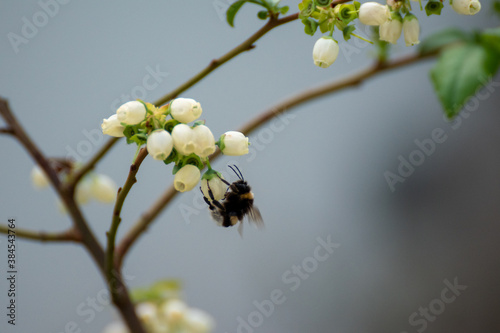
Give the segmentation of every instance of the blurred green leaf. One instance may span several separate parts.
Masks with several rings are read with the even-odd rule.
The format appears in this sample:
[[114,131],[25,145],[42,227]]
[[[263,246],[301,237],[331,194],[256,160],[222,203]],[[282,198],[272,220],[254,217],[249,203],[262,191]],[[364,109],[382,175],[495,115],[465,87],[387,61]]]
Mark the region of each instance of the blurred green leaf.
[[446,45],[457,42],[466,41],[471,40],[470,36],[466,33],[458,29],[452,28],[437,33],[430,36],[420,43],[419,49],[421,54],[426,54],[434,52]]
[[491,29],[487,29],[482,32],[479,36],[479,38],[482,43],[485,47],[489,47],[493,49],[500,54],[500,28],[493,28]]
[[498,68],[500,63],[500,58],[497,52],[490,48],[478,43],[472,43],[472,42],[445,49],[442,53],[436,65],[431,71],[431,77],[437,94],[445,110],[446,115],[451,118],[457,115],[465,103],[475,94],[477,90],[484,86],[490,77],[494,75]]

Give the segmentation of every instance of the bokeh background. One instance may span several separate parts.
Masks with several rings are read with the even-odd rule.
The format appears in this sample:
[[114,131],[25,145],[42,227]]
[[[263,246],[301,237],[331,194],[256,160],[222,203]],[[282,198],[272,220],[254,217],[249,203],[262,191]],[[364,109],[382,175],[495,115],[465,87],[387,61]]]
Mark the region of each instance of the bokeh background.
[[[500,182],[499,75],[495,79],[488,97],[468,106],[470,110],[452,125],[444,120],[442,110],[429,80],[429,70],[435,62],[431,60],[373,77],[360,86],[304,104],[250,135],[252,154],[236,158],[223,157],[213,165],[230,177],[225,165],[236,162],[251,185],[267,227],[263,231],[247,226],[242,240],[234,228],[221,229],[212,222],[197,190],[177,196],[140,240],[126,259],[124,270],[130,287],[144,287],[159,279],[174,278],[183,281],[183,294],[189,305],[206,310],[217,320],[216,332],[465,332],[500,332],[500,258],[499,254]],[[230,28],[222,16],[230,0],[122,1],[68,1],[15,52],[7,36],[11,32],[21,36],[25,19],[31,22],[47,1],[0,1],[0,95],[6,97],[26,130],[47,156],[64,157],[75,150],[84,162],[107,139],[99,134],[101,121],[113,113],[127,94],[152,102],[167,93],[256,31],[264,23],[256,18],[257,7],[248,4],[236,15],[236,28]],[[237,57],[182,95],[202,102],[203,117],[216,136],[235,128],[276,103],[302,90],[346,76],[369,66],[374,47],[357,41],[342,42],[338,61],[326,70],[314,66],[310,55],[317,36],[304,35],[302,23],[296,21],[276,29],[257,42],[256,48]],[[82,332],[99,332],[118,315],[111,306],[93,308],[87,303],[106,287],[89,256],[79,245],[45,244],[18,239],[18,309],[16,326],[7,325],[6,236],[0,235],[0,284],[1,332],[65,333],[65,324],[74,321]],[[0,136],[0,219],[5,224],[8,217],[15,217],[19,227],[40,230],[62,230],[70,226],[69,218],[57,210],[54,190],[34,191],[29,176],[33,162],[15,140]],[[171,167],[147,158],[124,206],[120,237],[172,182]],[[491,12],[492,1],[482,0],[483,10],[474,17],[459,16],[446,5],[440,18],[419,12],[423,38],[448,26],[468,29],[498,26],[499,22]],[[388,171],[397,173],[401,155],[405,159],[418,148],[415,141],[429,139],[433,130],[442,128],[447,139],[392,192],[383,174]],[[119,185],[124,183],[135,148],[120,141],[95,170],[110,175]],[[91,202],[83,211],[101,241],[110,225],[112,207]],[[285,300],[251,330],[238,326],[258,318],[255,302],[269,300],[274,289],[282,290]],[[313,257],[319,238],[339,244],[326,260],[314,265]],[[468,287],[450,303],[439,309],[442,291],[455,281]],[[439,310],[433,321],[411,325],[409,316],[430,305]],[[163,72],[154,89],[145,89],[143,81],[150,71]],[[394,49],[394,56],[415,52],[401,41]],[[311,272],[301,277],[293,272],[293,266],[305,264]],[[292,13],[297,11],[297,1],[288,1]]]

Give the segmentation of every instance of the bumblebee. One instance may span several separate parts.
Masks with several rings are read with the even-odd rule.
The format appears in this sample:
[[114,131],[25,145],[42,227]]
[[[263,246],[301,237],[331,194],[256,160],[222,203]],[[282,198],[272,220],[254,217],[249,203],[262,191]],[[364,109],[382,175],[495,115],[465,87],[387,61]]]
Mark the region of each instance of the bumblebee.
[[230,183],[219,177],[220,180],[228,186],[227,190],[223,198],[220,202],[215,199],[213,193],[208,184],[208,193],[210,198],[207,198],[204,194],[204,199],[209,207],[212,219],[219,225],[225,227],[233,226],[240,222],[238,229],[240,235],[242,234],[243,218],[248,215],[248,220],[253,223],[258,227],[263,227],[263,222],[259,209],[253,205],[254,199],[254,195],[251,191],[251,188],[245,180],[241,172],[235,164],[234,167],[229,166],[239,179],[232,183]]

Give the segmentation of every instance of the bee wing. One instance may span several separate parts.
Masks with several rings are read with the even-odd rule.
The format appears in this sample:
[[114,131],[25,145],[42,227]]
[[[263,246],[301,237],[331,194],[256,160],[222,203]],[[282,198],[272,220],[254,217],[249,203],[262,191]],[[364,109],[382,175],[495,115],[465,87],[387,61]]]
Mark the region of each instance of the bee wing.
[[253,223],[253,224],[259,228],[263,228],[264,227],[264,223],[262,217],[258,208],[254,206],[252,206],[249,211],[248,214],[249,218],[249,222]]

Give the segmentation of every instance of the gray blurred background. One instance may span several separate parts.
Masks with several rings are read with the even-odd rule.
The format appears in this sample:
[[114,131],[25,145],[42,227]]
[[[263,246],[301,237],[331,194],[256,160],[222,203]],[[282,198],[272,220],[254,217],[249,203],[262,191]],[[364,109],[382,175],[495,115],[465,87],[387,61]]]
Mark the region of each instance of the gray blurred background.
[[[234,228],[218,228],[210,219],[197,190],[177,196],[132,250],[123,267],[131,287],[144,287],[159,279],[177,278],[183,281],[183,295],[189,304],[209,312],[217,322],[216,332],[500,332],[500,263],[499,248],[500,186],[499,75],[488,97],[477,100],[453,125],[446,121],[427,74],[434,62],[428,61],[380,75],[358,87],[305,104],[291,111],[287,117],[268,123],[249,137],[253,144],[249,156],[219,158],[213,167],[227,173],[226,164],[236,162],[251,185],[267,227],[262,231],[246,226],[243,240]],[[25,20],[43,19],[38,1],[0,1],[0,95],[9,99],[13,111],[45,154],[61,158],[75,150],[84,162],[104,143],[99,123],[113,113],[126,95],[153,102],[256,31],[264,23],[256,18],[258,8],[248,4],[236,15],[236,28],[230,28],[222,17],[230,0],[183,1],[68,1],[15,51],[7,36],[11,32],[21,36]],[[257,48],[231,61],[181,96],[194,98],[203,105],[203,117],[216,136],[237,127],[272,105],[307,88],[348,75],[368,66],[374,47],[353,40],[342,43],[338,61],[326,70],[312,65],[311,50],[318,36],[306,36],[301,23],[297,21],[274,30],[257,42]],[[18,312],[16,327],[6,324],[6,237],[1,235],[0,281],[0,332],[63,333],[68,322],[75,322],[81,332],[98,332],[118,314],[109,306],[92,308],[87,303],[106,287],[89,256],[80,246],[18,240]],[[15,217],[19,227],[40,230],[65,230],[70,224],[68,217],[57,212],[54,190],[34,191],[29,176],[33,163],[17,142],[5,136],[0,137],[2,155],[0,181],[0,219],[4,225],[8,217]],[[147,158],[140,170],[137,181],[125,203],[120,237],[172,182],[171,167]],[[499,21],[490,13],[492,2],[482,0],[483,10],[474,17],[458,16],[447,4],[439,18],[416,11],[422,26],[422,38],[450,25],[466,29],[498,26]],[[435,129],[441,129],[447,137],[404,182],[397,183],[392,192],[383,174],[397,171],[401,157],[406,159],[419,148],[414,141],[430,139]],[[110,175],[119,185],[124,183],[135,148],[120,141],[95,170]],[[83,211],[101,241],[109,227],[112,207],[91,202]],[[313,259],[320,237],[338,246],[323,262]],[[260,313],[255,303],[268,304],[273,291],[284,294],[271,313]],[[150,71],[162,71],[156,87],[146,90],[143,81]],[[394,55],[414,52],[400,39]],[[457,291],[444,290],[455,283],[468,288]],[[431,307],[428,320],[418,311]],[[298,0],[288,2],[294,14]],[[294,265],[304,268],[294,273]]]

